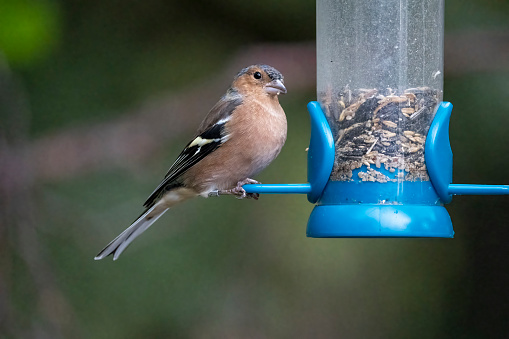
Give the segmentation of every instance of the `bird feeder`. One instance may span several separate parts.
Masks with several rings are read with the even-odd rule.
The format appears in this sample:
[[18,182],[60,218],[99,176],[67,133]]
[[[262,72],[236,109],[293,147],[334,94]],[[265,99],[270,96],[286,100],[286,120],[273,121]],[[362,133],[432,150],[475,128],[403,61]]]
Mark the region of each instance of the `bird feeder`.
[[245,185],[244,190],[253,193],[306,193],[310,202],[316,204],[308,221],[307,235],[313,237],[453,237],[452,223],[444,204],[449,203],[453,195],[466,194],[509,194],[509,185],[464,185],[452,184],[452,152],[450,147],[448,130],[452,104],[443,101],[443,64],[444,0],[317,0],[317,101],[311,102],[307,106],[311,117],[311,139],[308,154],[308,184]]

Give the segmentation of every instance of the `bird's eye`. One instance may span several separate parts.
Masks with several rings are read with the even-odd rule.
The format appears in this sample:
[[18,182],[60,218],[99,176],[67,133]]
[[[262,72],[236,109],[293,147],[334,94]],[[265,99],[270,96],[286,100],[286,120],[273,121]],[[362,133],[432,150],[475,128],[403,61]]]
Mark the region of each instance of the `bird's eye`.
[[260,72],[255,72],[253,75],[255,79],[261,79],[262,76]]

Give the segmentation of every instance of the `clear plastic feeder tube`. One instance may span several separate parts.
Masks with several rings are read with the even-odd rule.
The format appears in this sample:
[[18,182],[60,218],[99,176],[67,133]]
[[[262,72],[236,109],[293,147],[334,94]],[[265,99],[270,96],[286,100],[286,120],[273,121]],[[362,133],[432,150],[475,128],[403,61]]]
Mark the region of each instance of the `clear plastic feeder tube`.
[[329,180],[387,183],[418,182],[429,181],[424,160],[424,143],[438,104],[442,101],[443,85],[443,54],[444,0],[317,0],[317,83],[318,99],[326,115],[334,135],[336,151],[335,164]]

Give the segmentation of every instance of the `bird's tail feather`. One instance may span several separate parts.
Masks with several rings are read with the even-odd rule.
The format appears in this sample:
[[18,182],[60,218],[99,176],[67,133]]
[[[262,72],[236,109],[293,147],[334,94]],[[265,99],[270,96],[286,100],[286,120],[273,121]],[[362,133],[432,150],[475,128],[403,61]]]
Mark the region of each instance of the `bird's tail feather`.
[[117,260],[119,256],[127,247],[131,242],[146,230],[161,216],[169,209],[164,209],[160,212],[155,215],[148,216],[154,211],[155,205],[145,212],[137,219],[125,230],[113,240],[102,250],[99,253],[94,259],[99,261],[109,255],[113,254],[113,260]]

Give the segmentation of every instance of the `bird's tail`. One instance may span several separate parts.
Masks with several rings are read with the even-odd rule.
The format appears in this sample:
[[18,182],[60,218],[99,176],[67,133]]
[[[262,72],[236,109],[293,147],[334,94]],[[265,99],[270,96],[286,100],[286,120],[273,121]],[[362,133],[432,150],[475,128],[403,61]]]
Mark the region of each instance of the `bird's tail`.
[[168,210],[168,208],[164,209],[154,214],[153,212],[157,205],[155,205],[146,211],[125,230],[113,240],[102,250],[99,253],[94,259],[99,261],[109,255],[113,254],[113,260],[117,260],[120,255],[127,247],[131,242],[146,230],[161,216]]

